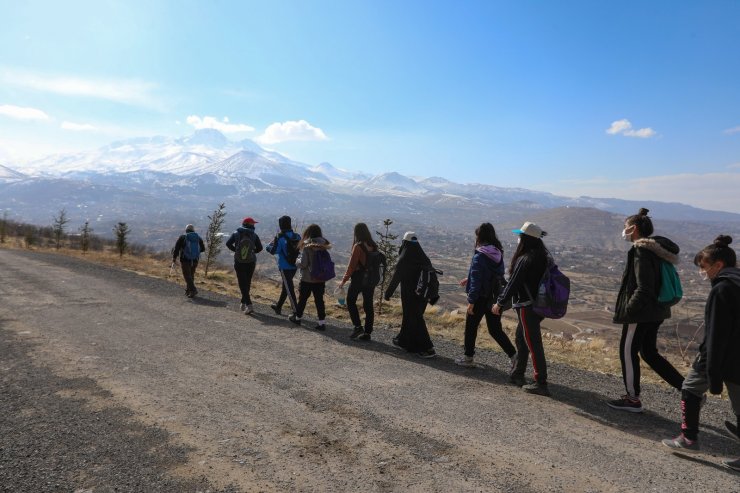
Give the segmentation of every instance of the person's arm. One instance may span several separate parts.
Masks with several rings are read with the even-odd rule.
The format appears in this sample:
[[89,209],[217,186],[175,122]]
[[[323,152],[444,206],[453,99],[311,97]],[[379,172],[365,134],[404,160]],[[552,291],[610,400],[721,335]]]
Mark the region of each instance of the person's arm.
[[497,298],[496,306],[500,308],[510,306],[514,295],[525,281],[525,274],[526,270],[529,265],[529,257],[523,256],[518,259],[510,278],[506,286]]
[[404,250],[399,256],[397,260],[395,270],[393,275],[388,285],[384,294],[384,300],[390,300],[401,281],[406,269],[406,250]]
[[184,246],[184,242],[185,236],[181,235],[176,242],[175,246],[172,253],[173,258],[173,262],[176,261],[179,257],[180,253]]
[[726,357],[728,357],[729,342],[735,320],[735,316],[733,308],[733,301],[726,290],[719,290],[710,294],[706,308],[707,317],[706,326],[707,374],[710,386],[710,392],[716,395],[722,393],[723,385],[722,366]]
[[226,242],[225,244],[228,249],[233,252],[235,251],[235,246],[238,232],[234,232],[229,238]]
[[473,257],[470,268],[469,277],[470,281],[467,287],[468,291],[467,300],[469,304],[474,304],[478,299],[480,297],[484,272],[482,261],[481,254],[476,253]]
[[629,317],[639,312],[647,305],[653,301],[657,302],[656,293],[657,293],[656,284],[655,273],[653,267],[653,255],[646,252],[641,252],[638,247],[633,262],[635,276],[637,287],[627,302],[625,312]]
[[203,240],[199,235],[199,239],[200,251],[201,253],[205,252],[205,245]]
[[263,246],[258,235],[256,233],[255,235],[255,254],[258,253],[259,253],[263,250]]
[[362,263],[360,258],[364,253],[360,244],[358,243],[353,246],[348,266],[341,282],[340,286],[344,285],[358,269],[359,265]]

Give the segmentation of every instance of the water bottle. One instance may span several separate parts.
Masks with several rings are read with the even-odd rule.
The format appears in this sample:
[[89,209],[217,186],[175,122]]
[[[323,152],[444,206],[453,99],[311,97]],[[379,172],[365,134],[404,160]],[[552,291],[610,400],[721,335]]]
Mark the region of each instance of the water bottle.
[[344,306],[346,302],[345,291],[345,290],[343,286],[339,286],[335,289],[334,293],[337,299],[337,302],[340,306]]

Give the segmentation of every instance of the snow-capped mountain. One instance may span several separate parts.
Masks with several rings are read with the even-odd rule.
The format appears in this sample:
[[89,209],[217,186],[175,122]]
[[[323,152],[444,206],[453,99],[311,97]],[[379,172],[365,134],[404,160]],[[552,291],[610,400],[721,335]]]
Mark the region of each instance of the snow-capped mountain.
[[21,173],[2,165],[0,165],[0,181],[7,182],[21,180],[27,177]]

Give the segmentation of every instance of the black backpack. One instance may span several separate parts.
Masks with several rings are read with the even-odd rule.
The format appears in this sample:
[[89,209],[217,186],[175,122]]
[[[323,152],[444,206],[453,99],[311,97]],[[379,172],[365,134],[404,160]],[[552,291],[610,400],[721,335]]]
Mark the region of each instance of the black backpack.
[[295,265],[300,252],[298,247],[300,239],[294,234],[290,236],[285,233],[281,233],[275,237],[273,244],[277,246],[280,237],[285,238],[286,242],[286,261],[292,265]]
[[378,285],[385,276],[387,264],[385,255],[377,250],[370,252],[362,243],[358,244],[365,254],[366,258],[365,264],[363,268],[362,287],[374,287]]
[[415,291],[416,293],[430,304],[433,305],[439,300],[439,285],[438,276],[444,275],[442,271],[435,269],[431,264],[422,268],[417,283]]
[[248,230],[239,232],[239,238],[235,248],[234,257],[236,263],[252,263],[256,261],[254,235],[255,234]]

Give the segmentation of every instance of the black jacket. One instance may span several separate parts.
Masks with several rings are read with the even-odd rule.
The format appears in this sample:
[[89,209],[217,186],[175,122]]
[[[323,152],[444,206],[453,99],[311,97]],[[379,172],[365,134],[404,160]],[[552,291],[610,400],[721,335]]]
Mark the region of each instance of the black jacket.
[[400,283],[402,290],[402,302],[412,296],[416,296],[421,300],[421,296],[416,295],[414,291],[416,288],[420,274],[423,268],[431,265],[431,261],[425,253],[418,242],[412,241],[403,241],[399,251],[399,255],[393,275],[385,292],[385,299],[390,299]]
[[515,307],[532,305],[531,293],[533,297],[538,292],[540,282],[547,266],[547,253],[544,251],[530,251],[518,258],[512,272],[508,283],[504,289],[499,295],[496,303],[503,308],[507,308],[511,306],[512,302]]
[[740,268],[724,268],[712,282],[712,287],[707,300],[705,310],[705,336],[700,348],[700,356],[695,364],[695,368],[700,371],[705,370],[710,384],[710,393],[715,394],[721,393],[724,381],[740,384]]
[[661,269],[660,265],[663,260],[674,264],[678,263],[679,247],[672,241],[663,237],[654,237],[637,239],[629,251],[615,307],[613,323],[626,324],[648,322],[659,322],[671,317],[670,307],[659,303],[658,298],[661,285]]
[[235,252],[240,240],[242,233],[252,234],[255,247],[254,252],[255,254],[260,253],[263,249],[259,236],[256,234],[255,229],[253,225],[244,225],[237,228],[226,242],[226,246],[230,251]]

